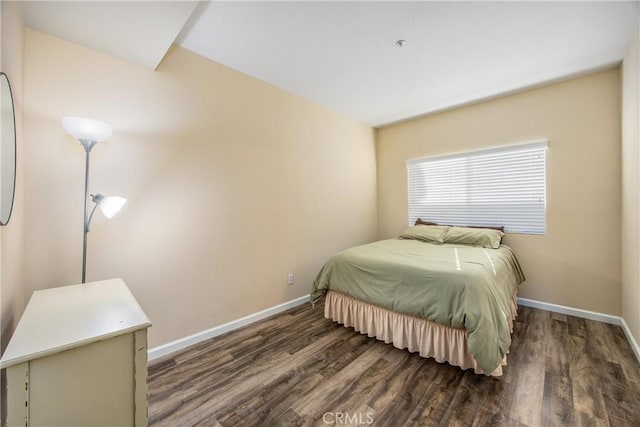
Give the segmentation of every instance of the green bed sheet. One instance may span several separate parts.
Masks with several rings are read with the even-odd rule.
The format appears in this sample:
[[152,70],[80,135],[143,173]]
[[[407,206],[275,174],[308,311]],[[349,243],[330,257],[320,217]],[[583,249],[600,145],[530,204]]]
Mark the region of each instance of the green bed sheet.
[[489,374],[498,367],[509,348],[511,341],[509,323],[511,301],[518,286],[526,279],[512,250],[505,244],[496,249],[450,244],[435,244],[414,240],[389,239],[354,247],[340,252],[325,263],[314,282],[310,300],[315,303],[330,289],[344,293],[354,298],[397,312],[416,316],[455,328],[464,329],[468,332],[468,349],[484,372]]

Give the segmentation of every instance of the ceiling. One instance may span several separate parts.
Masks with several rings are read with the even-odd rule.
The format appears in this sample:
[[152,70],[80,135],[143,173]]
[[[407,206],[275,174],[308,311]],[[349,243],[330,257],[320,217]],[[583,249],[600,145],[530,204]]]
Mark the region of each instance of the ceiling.
[[26,1],[21,3],[21,7],[25,26],[80,45],[154,69],[157,67],[198,4],[198,1],[130,1],[126,2],[92,1]]
[[[157,1],[135,2],[23,2],[26,26],[156,69],[172,42],[227,66],[373,126],[380,126],[619,64],[637,30],[640,17],[639,2],[481,2],[368,2],[213,2]],[[401,39],[407,41],[401,48],[395,44]]]

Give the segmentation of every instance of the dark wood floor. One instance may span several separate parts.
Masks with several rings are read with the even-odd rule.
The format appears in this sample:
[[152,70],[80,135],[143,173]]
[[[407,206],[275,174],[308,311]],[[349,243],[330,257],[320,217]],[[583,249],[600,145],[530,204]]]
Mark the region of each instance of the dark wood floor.
[[364,425],[391,426],[414,425],[461,425],[566,426],[583,425],[640,426],[640,367],[620,327],[520,306],[510,353],[502,378],[491,378],[426,359],[359,334],[323,318],[323,309],[304,305],[258,323],[199,344],[149,364],[149,410],[151,426],[199,426]]

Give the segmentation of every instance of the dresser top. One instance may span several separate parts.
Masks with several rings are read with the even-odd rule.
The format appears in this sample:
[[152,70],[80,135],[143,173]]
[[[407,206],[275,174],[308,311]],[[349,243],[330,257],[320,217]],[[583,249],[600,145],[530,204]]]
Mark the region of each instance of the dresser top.
[[48,289],[34,292],[0,361],[0,368],[6,368],[13,365],[131,332],[151,326],[150,321],[125,284],[120,278],[82,284]]

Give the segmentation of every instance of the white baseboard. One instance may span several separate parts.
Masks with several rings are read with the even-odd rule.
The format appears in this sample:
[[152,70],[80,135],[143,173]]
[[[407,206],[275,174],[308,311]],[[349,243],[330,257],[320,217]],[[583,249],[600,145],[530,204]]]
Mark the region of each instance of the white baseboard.
[[[185,337],[148,350],[148,359],[153,360],[230,331],[234,330],[305,303],[309,301],[309,294],[298,298],[241,318]],[[640,348],[624,319],[620,317],[601,313],[523,298],[518,298],[518,304],[520,305],[597,321],[621,326],[639,362],[640,360]]]
[[615,316],[601,313],[549,303],[523,298],[518,298],[518,304],[524,306],[531,307],[553,312],[570,315],[577,317],[598,321],[621,326],[631,347],[634,352],[637,359],[640,363],[640,347],[631,332],[623,317]]
[[624,332],[639,362],[640,362],[640,346],[634,337],[624,318],[621,318],[621,325]]
[[519,305],[536,308],[544,310],[573,316],[597,321],[617,325],[621,325],[621,317],[571,307],[522,298],[517,299]]
[[188,336],[162,345],[148,350],[148,360],[153,360],[182,349],[233,330],[237,329],[276,314],[305,303],[309,301],[309,294],[298,298],[261,311],[206,330]]

